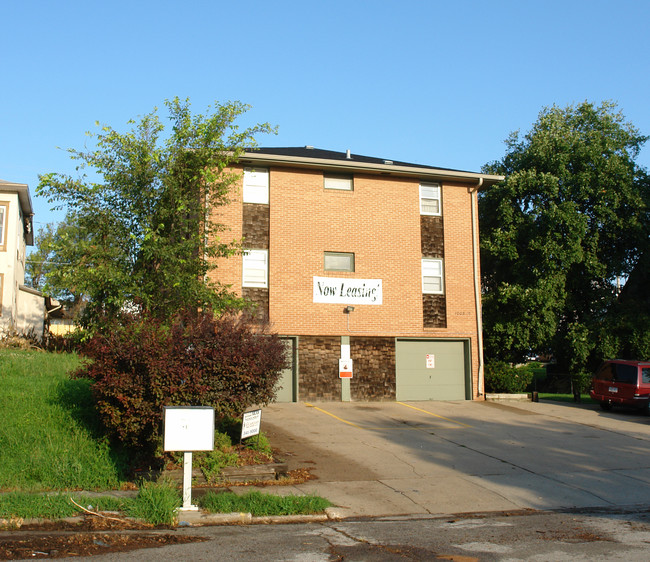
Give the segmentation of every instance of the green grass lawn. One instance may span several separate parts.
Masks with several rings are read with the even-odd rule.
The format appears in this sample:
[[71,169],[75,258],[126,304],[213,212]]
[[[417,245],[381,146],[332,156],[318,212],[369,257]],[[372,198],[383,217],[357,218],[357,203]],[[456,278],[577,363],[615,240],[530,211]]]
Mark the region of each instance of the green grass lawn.
[[[121,488],[126,482],[126,470],[100,431],[88,380],[71,380],[70,373],[82,363],[76,355],[7,349],[0,349],[0,518],[22,517],[57,518],[75,515],[81,512],[69,498],[84,506],[92,505],[94,510],[115,510],[154,523],[173,524],[175,508],[181,505],[180,490],[163,483],[143,483],[136,498],[89,497],[79,494],[80,490],[103,491]],[[330,503],[326,500],[313,496],[293,496],[282,498],[269,494],[254,493],[249,496],[233,498],[234,494],[218,494],[218,499],[212,498],[202,507],[210,512],[245,511],[271,515],[322,512]]]
[[[573,394],[544,393],[540,392],[538,395],[539,399],[549,400],[553,401],[570,402],[575,402]],[[591,404],[597,404],[588,394],[581,394],[580,403]]]
[[119,488],[122,483],[119,468],[106,440],[102,439],[98,428],[88,381],[70,379],[69,372],[80,365],[77,355],[48,353],[37,351],[2,349],[0,353],[0,472],[0,490],[17,490],[28,491],[82,489],[90,490]]

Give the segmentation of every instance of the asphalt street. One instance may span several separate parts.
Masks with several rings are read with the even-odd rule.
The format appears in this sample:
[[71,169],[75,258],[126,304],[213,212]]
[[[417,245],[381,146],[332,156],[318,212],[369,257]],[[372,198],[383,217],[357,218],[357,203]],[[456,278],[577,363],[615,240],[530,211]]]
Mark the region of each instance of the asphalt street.
[[[215,560],[251,562],[275,561],[316,562],[393,562],[442,560],[462,562],[510,561],[521,560],[545,562],[566,561],[607,561],[646,562],[650,557],[650,516],[646,513],[554,513],[534,512],[529,514],[452,517],[413,516],[376,518],[312,524],[266,525],[192,528],[178,531],[207,539],[202,542],[115,554],[107,554],[95,559],[107,562],[129,560],[152,562],[190,560],[194,562]],[[68,560],[93,560],[76,557]]]

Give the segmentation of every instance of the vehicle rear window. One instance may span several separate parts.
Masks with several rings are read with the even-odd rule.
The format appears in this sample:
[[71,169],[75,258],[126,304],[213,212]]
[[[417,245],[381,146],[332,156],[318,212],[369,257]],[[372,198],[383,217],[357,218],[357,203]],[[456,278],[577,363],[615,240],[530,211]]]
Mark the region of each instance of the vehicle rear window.
[[646,367],[645,367],[643,368],[642,369],[642,382],[645,383],[650,384],[650,368]]
[[595,378],[599,380],[610,381],[614,380],[614,372],[612,363],[606,363],[600,368],[595,377]]
[[614,381],[616,382],[632,384],[636,384],[638,379],[638,368],[637,366],[618,364],[614,364],[615,370]]

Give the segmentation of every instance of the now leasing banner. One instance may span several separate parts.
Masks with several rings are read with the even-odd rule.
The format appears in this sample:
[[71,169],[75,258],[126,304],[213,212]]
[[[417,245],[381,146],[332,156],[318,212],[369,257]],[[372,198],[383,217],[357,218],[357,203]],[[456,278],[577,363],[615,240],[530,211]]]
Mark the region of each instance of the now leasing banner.
[[334,303],[354,305],[356,304],[360,305],[364,304],[377,305],[382,305],[382,279],[353,279],[322,277],[313,276],[313,302],[318,303]]

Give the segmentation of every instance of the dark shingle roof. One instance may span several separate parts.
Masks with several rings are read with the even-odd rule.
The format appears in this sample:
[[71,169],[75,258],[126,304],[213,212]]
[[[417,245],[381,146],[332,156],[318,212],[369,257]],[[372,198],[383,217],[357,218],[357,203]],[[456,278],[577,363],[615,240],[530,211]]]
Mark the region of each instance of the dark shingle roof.
[[448,168],[444,168],[380,158],[365,156],[352,153],[348,159],[346,152],[340,152],[309,147],[261,147],[248,151],[250,152],[265,155],[273,155],[300,158],[311,158],[327,160],[339,160],[343,162],[358,162],[372,164],[385,164],[390,163],[396,166],[403,166],[427,169],[431,169],[455,171],[463,171]]

